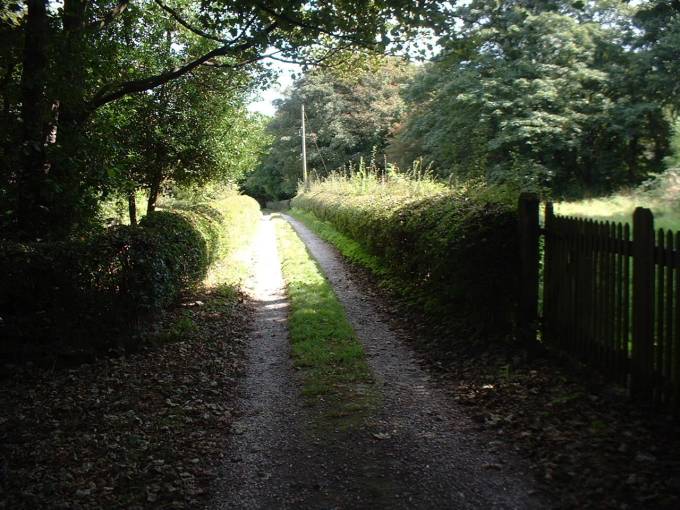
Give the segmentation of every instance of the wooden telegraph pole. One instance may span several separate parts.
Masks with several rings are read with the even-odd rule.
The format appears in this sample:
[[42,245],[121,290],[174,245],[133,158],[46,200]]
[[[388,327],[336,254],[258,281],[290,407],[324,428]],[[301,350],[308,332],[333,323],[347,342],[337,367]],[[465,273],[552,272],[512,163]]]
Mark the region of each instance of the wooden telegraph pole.
[[302,123],[301,121],[302,131],[302,155],[303,173],[304,191],[308,191],[309,187],[308,180],[307,164],[306,157],[306,141],[305,118],[305,108],[303,103],[301,109],[301,115]]

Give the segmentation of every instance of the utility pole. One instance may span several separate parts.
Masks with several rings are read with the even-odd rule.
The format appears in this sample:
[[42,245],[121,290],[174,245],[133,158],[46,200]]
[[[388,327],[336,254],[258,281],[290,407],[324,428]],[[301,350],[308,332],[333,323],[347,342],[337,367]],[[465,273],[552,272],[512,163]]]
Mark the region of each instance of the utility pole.
[[307,163],[306,158],[306,141],[305,118],[305,108],[303,103],[301,107],[301,112],[302,124],[301,122],[302,130],[302,156],[303,170],[304,192],[308,191],[309,187],[308,182]]

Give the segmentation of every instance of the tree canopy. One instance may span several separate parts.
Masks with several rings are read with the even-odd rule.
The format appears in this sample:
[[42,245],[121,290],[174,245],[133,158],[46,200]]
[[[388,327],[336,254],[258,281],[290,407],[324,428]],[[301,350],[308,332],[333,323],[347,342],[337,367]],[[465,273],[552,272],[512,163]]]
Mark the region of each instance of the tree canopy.
[[424,25],[426,17],[434,18],[442,5],[432,0],[411,1],[331,2],[228,0],[65,0],[61,5],[42,0],[28,0],[23,4],[10,4],[3,9],[1,28],[0,94],[2,98],[2,203],[4,229],[21,237],[32,238],[69,230],[91,216],[96,198],[106,184],[106,175],[90,164],[100,159],[97,153],[108,142],[94,126],[99,109],[135,94],[145,94],[180,78],[203,80],[209,72],[239,88],[243,102],[249,89],[268,79],[270,73],[263,63],[265,59],[293,60],[307,64],[319,63],[350,47],[377,49],[406,38]]
[[443,51],[406,90],[410,111],[403,128],[391,146],[406,159],[421,155],[433,162],[441,175],[481,176],[494,181],[515,181],[522,187],[571,194],[606,191],[619,184],[640,182],[650,171],[659,171],[668,146],[669,123],[663,103],[651,92],[654,86],[645,82],[643,62],[649,55],[631,49],[630,42],[633,35],[630,6],[623,2],[495,2],[476,0],[458,9],[456,14],[462,21],[460,32],[442,38]]
[[[480,178],[563,195],[605,192],[621,185],[632,185],[661,170],[670,150],[671,128],[680,105],[677,52],[680,47],[680,5],[677,0],[630,2],[622,0],[473,0],[466,2],[383,0],[368,2],[217,0],[65,0],[61,3],[30,0],[4,3],[0,12],[0,224],[4,236],[32,239],[75,233],[93,223],[101,197],[146,190],[152,207],[158,191],[169,183],[198,185],[210,179],[240,179],[255,195],[277,197],[290,196],[296,189],[299,169],[299,108],[307,104],[309,166],[320,175],[359,158],[395,161],[403,167],[420,158],[443,178]],[[281,104],[267,131],[273,141],[261,163],[254,164],[266,141],[262,120],[248,115],[245,106],[254,90],[269,83],[273,73],[266,63],[276,59],[303,64],[305,73]],[[400,51],[421,32],[430,34],[422,43],[437,53],[430,63],[420,67],[366,55]],[[340,73],[334,65],[350,57],[349,72]],[[258,168],[249,178],[244,168]]]

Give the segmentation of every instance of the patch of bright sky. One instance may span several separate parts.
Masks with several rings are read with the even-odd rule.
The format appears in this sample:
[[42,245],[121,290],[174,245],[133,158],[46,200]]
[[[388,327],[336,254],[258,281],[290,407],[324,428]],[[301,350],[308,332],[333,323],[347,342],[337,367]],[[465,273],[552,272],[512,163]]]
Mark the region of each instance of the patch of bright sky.
[[282,98],[286,89],[292,85],[293,81],[292,74],[300,74],[302,70],[301,66],[297,64],[286,63],[274,60],[270,60],[270,65],[278,74],[276,80],[266,89],[255,94],[248,107],[248,111],[264,114],[269,116],[273,116],[276,109],[273,103],[276,100]]

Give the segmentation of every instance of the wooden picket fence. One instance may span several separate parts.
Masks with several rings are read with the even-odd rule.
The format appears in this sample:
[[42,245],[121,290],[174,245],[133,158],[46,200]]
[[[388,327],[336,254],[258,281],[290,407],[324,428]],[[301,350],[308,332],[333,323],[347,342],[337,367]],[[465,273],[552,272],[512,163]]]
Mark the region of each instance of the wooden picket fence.
[[[653,216],[650,210],[638,207],[633,216],[633,226],[556,215],[551,204],[546,204],[544,226],[540,228],[538,199],[531,194],[520,197],[520,240],[522,244],[522,287],[519,322],[525,336],[536,338],[538,333],[545,344],[558,349],[598,369],[610,379],[627,387],[633,397],[676,408],[680,402],[680,233],[655,231]],[[539,290],[542,286],[542,312],[539,317]],[[544,242],[542,260],[539,248],[541,236]],[[542,285],[539,275],[542,266]]]

